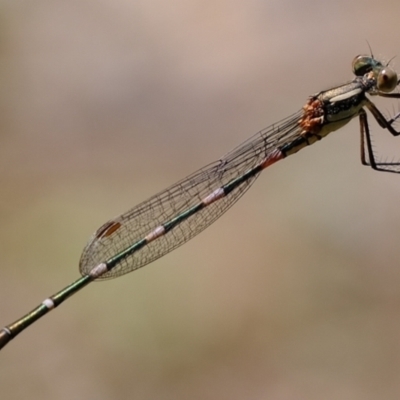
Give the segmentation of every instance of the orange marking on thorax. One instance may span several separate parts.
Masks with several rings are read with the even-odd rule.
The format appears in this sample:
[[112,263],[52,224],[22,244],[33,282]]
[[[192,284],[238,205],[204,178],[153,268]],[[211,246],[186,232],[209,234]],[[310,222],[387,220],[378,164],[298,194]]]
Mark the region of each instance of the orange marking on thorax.
[[323,123],[324,113],[321,101],[317,98],[311,97],[303,108],[304,112],[303,116],[301,118],[298,122],[303,130],[303,132],[315,134],[318,134],[321,129]]

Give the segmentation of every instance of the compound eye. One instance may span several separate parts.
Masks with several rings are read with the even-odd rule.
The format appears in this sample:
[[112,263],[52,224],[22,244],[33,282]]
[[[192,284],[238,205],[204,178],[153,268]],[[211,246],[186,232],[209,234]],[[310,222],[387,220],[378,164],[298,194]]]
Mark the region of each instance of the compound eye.
[[353,73],[357,76],[362,76],[368,72],[372,70],[376,62],[372,57],[364,55],[358,55],[353,59],[352,63],[352,67]]
[[389,92],[393,91],[396,87],[398,83],[398,78],[396,72],[391,69],[392,68],[384,67],[379,73],[377,79],[377,87],[379,91],[385,92]]

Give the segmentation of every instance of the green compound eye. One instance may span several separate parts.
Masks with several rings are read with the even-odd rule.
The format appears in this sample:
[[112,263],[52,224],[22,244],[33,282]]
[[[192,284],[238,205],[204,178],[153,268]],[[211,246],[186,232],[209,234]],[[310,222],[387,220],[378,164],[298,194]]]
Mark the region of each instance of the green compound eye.
[[373,69],[373,68],[378,66],[381,64],[380,63],[370,56],[362,55],[358,55],[353,59],[352,63],[352,67],[353,73],[357,76],[362,76]]

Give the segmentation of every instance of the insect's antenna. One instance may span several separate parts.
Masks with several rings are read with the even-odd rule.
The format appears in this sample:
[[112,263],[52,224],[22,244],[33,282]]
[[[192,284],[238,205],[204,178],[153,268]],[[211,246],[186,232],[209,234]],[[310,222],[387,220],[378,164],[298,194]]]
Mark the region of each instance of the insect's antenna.
[[372,49],[367,39],[366,41],[368,46],[371,54],[371,57],[374,58],[373,54]]
[[387,67],[389,64],[396,56],[393,56],[386,64]]

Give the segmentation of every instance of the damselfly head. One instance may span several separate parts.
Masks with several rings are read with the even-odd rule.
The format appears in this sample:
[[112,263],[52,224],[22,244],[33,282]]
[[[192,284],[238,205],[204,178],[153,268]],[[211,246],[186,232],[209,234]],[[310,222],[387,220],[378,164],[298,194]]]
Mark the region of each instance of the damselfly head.
[[359,55],[354,58],[352,65],[353,73],[357,76],[363,76],[368,73],[372,72],[376,80],[377,89],[382,92],[392,92],[396,87],[399,83],[397,73],[391,68],[387,64],[385,67],[382,63],[371,56],[363,55]]

